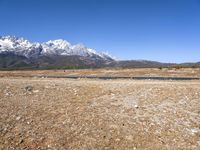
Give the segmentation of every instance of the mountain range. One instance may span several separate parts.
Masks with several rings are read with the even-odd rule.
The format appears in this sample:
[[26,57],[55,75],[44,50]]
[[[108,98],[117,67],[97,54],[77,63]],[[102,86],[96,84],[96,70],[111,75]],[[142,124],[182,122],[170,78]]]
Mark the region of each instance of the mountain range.
[[90,67],[97,67],[108,62],[115,61],[108,53],[102,52],[97,52],[96,50],[89,48],[82,44],[78,44],[74,45],[65,40],[60,39],[56,40],[51,40],[47,42],[41,43],[36,42],[32,43],[25,39],[13,36],[0,36],[0,68],[31,68],[43,68],[53,66],[67,66]]
[[[121,61],[115,60],[112,56],[107,53],[103,52],[98,52],[94,49],[89,48],[82,44],[77,44],[73,45],[67,41],[61,39],[55,40],[51,40],[47,42],[41,43],[36,42],[34,43],[30,42],[24,38],[12,36],[0,36],[0,69],[29,69],[64,68],[89,68],[110,67],[129,68],[154,67],[167,67],[172,66],[177,64],[162,63],[153,61],[141,60]],[[200,66],[200,62],[196,63],[184,63],[183,65],[188,66]],[[177,65],[181,65],[183,64],[179,64]]]

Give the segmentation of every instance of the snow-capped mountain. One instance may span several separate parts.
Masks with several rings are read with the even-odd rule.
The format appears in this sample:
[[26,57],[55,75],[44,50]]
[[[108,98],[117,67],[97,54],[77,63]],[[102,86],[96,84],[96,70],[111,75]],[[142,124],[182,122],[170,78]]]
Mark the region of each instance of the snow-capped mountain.
[[82,44],[78,44],[74,45],[70,44],[68,41],[60,39],[56,40],[51,40],[47,42],[43,43],[32,43],[27,40],[23,38],[19,38],[14,36],[0,36],[0,54],[10,53],[13,54],[20,56],[24,56],[27,58],[36,58],[42,56],[77,56],[90,57],[90,58],[99,60],[99,59],[107,61],[114,60],[111,56],[106,53],[99,53],[95,50],[90,48],[88,48]]

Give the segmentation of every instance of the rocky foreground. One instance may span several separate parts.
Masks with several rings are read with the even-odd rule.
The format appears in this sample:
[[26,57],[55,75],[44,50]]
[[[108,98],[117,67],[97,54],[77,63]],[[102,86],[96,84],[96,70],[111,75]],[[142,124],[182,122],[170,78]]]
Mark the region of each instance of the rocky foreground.
[[200,149],[200,81],[145,81],[123,80],[91,80],[83,79],[79,80],[65,79],[48,79],[13,77],[2,77],[0,80],[0,149],[73,149],[153,149]]

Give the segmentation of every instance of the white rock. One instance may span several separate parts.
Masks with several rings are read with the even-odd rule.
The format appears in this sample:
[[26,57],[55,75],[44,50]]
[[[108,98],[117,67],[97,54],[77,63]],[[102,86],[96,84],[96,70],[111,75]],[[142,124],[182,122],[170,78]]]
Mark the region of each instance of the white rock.
[[17,121],[21,119],[21,117],[19,115],[16,119]]
[[133,106],[136,108],[140,108],[139,107],[137,104]]
[[38,93],[40,91],[38,90],[34,90],[33,93]]

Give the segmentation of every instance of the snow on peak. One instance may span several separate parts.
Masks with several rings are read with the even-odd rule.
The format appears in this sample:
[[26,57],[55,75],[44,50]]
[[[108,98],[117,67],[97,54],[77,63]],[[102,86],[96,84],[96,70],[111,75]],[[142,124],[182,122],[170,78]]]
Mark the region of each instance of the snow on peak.
[[28,48],[32,46],[32,45],[29,41],[24,39],[25,38],[20,38],[13,36],[1,36],[0,39],[0,50],[5,50],[3,51],[15,49],[18,48],[16,49]]
[[101,52],[99,53],[101,57],[109,58],[110,59],[115,60],[117,59],[108,52]]
[[0,53],[11,52],[15,54],[24,56],[28,58],[31,57],[37,57],[43,55],[57,55],[55,56],[64,55],[75,55],[82,56],[105,59],[106,60],[110,60],[113,58],[109,55],[105,53],[98,53],[96,50],[89,48],[82,44],[78,44],[74,45],[70,44],[68,41],[61,39],[55,40],[51,40],[47,42],[43,43],[31,43],[27,40],[23,38],[19,38],[14,36],[0,36]]
[[65,49],[67,46],[67,48],[71,45],[68,41],[60,39],[56,40],[51,41],[53,40],[51,40],[45,43],[48,44],[46,45],[57,47],[55,48],[61,49]]

